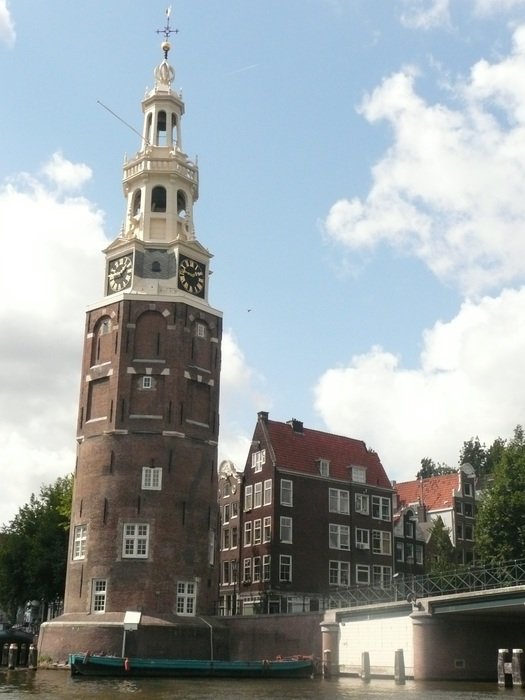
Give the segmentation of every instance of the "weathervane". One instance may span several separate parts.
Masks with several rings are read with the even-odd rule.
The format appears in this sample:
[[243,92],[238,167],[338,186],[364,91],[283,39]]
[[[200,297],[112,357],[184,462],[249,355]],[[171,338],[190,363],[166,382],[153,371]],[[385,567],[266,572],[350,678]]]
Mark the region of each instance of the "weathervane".
[[167,61],[168,53],[171,47],[169,41],[170,35],[174,33],[178,33],[179,29],[171,29],[170,25],[171,5],[165,10],[166,18],[166,24],[164,28],[156,30],[156,34],[164,34],[165,40],[162,44],[162,48],[164,52],[164,57]]

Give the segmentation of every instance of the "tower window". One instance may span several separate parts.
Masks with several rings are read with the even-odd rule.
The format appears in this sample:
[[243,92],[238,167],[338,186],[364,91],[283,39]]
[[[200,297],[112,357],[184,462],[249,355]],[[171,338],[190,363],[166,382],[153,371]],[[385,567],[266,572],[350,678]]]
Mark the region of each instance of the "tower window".
[[161,271],[161,267],[160,262],[156,261],[155,260],[152,264],[151,268],[152,272],[159,272]]
[[196,323],[196,336],[200,338],[205,338],[206,336],[206,328],[205,324],[200,323]]
[[145,376],[143,377],[142,378],[142,388],[145,389],[149,389],[153,388],[152,376]]
[[166,115],[166,111],[159,111],[157,118],[157,145],[161,146],[165,146],[167,142],[167,134]]
[[142,467],[142,490],[161,490],[162,486],[162,467]]
[[122,553],[123,558],[148,558],[148,553],[149,529],[149,524],[129,524],[124,524],[123,546]]
[[162,186],[155,186],[152,191],[151,200],[151,208],[152,212],[166,212],[166,203],[167,199],[166,194],[166,189]]
[[86,550],[87,538],[87,525],[80,525],[75,527],[74,532],[74,544],[73,559],[76,560],[84,559]]
[[133,196],[132,211],[132,215],[135,216],[140,213],[141,205],[141,191],[140,189],[135,192]]
[[104,579],[94,579],[92,582],[92,595],[91,608],[93,613],[104,613],[106,605],[107,585],[107,581]]
[[186,217],[187,206],[186,201],[186,195],[182,190],[178,190],[177,195],[177,213],[179,217],[184,218]]
[[195,615],[196,591],[196,585],[194,582],[182,581],[178,581],[177,587],[176,613],[180,615]]

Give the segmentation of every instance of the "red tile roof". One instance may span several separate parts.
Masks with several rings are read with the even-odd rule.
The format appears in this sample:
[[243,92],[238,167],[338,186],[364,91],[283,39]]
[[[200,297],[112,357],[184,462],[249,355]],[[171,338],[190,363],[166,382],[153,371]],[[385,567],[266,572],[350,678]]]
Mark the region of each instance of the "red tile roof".
[[421,479],[395,484],[395,489],[399,497],[399,505],[401,506],[422,501],[428,511],[445,509],[453,507],[453,501],[454,491],[459,488],[459,473],[449,474]]
[[313,475],[319,475],[319,466],[316,460],[325,459],[330,461],[329,475],[333,478],[348,481],[351,476],[350,466],[362,466],[366,468],[367,484],[390,489],[392,487],[377,453],[369,450],[364,442],[359,440],[315,430],[304,428],[302,432],[295,432],[290,424],[268,420],[264,424],[268,432],[269,438],[275,454],[276,466],[282,468]]

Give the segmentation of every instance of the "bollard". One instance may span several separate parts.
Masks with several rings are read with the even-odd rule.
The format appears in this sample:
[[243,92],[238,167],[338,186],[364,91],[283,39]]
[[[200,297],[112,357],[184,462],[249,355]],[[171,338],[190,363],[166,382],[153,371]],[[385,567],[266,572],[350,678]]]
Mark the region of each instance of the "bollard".
[[331,649],[325,649],[323,655],[324,656],[323,663],[323,675],[326,679],[331,677]]
[[399,649],[395,651],[395,656],[394,675],[395,683],[400,685],[405,684],[406,679],[405,670],[404,660],[403,649]]
[[9,645],[7,642],[3,645],[2,650],[1,661],[0,665],[5,666],[7,666],[8,660],[9,649]]
[[361,659],[361,667],[360,678],[366,682],[370,681],[370,659],[369,652],[365,651],[366,652],[362,652]]
[[15,669],[17,661],[18,653],[18,647],[16,643],[12,643],[9,647],[8,658],[8,669]]
[[512,671],[511,656],[508,649],[498,649],[497,671],[498,675],[498,687],[512,687]]
[[511,664],[512,668],[512,680],[513,686],[524,688],[525,686],[524,662],[523,655],[523,649],[512,649],[512,660]]
[[28,668],[32,669],[36,669],[37,667],[37,659],[38,661],[37,654],[37,647],[33,644],[32,643],[29,647],[28,662]]
[[19,660],[19,665],[22,666],[26,666],[27,664],[27,659],[28,649],[27,644],[23,643],[22,643],[20,647]]

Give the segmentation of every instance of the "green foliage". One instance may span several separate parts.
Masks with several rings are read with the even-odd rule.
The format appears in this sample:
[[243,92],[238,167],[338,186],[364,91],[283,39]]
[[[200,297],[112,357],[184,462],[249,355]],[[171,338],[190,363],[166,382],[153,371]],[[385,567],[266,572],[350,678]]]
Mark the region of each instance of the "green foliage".
[[3,527],[0,533],[0,607],[13,614],[17,607],[32,599],[51,601],[63,595],[66,569],[68,542],[68,533],[73,481],[72,476],[57,478],[54,484],[42,487],[38,496],[32,495],[28,504],[21,507],[11,522]]
[[475,535],[477,557],[485,562],[499,562],[525,557],[525,434],[522,426],[517,426],[512,439],[506,445],[502,440],[494,451],[495,456],[499,452],[499,458],[494,468],[490,485],[483,494],[477,513]]
[[436,464],[431,458],[426,457],[421,459],[421,469],[416,473],[416,478],[428,478],[445,474],[454,473],[456,470],[443,463]]
[[429,530],[430,535],[427,547],[427,571],[430,573],[444,573],[451,570],[455,567],[455,552],[450,537],[450,530],[445,525],[441,517],[439,515],[433,522]]
[[502,438],[497,438],[488,449],[485,444],[481,444],[479,437],[476,437],[464,442],[460,455],[459,464],[470,463],[474,469],[477,477],[480,481],[480,485],[483,486],[493,472],[496,465],[498,463],[505,448],[505,442]]

